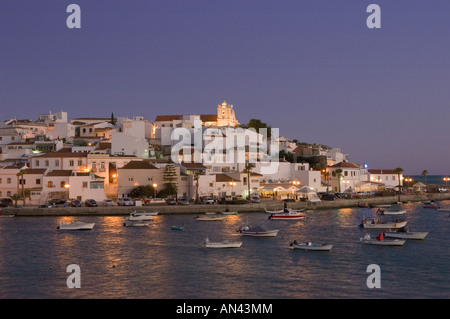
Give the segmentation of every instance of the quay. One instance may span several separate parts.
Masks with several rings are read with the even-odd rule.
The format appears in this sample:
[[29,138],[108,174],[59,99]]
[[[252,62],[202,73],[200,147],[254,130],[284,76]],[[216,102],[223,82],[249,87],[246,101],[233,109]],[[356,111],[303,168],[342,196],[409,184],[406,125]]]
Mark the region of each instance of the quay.
[[337,199],[330,201],[325,200],[318,202],[285,202],[278,200],[263,200],[259,203],[237,204],[221,204],[207,205],[203,204],[197,205],[163,205],[133,206],[126,206],[72,207],[39,208],[34,206],[26,207],[12,207],[0,208],[0,211],[4,214],[12,214],[16,216],[103,216],[127,215],[134,211],[138,212],[153,211],[162,214],[199,214],[209,212],[214,212],[219,213],[227,210],[231,211],[248,212],[261,212],[266,210],[278,210],[283,208],[286,203],[287,208],[312,210],[325,209],[333,209],[357,207],[362,204],[376,205],[387,204],[395,204],[398,202],[417,202],[450,200],[450,193],[430,193],[432,194],[414,195],[402,195],[356,199]]

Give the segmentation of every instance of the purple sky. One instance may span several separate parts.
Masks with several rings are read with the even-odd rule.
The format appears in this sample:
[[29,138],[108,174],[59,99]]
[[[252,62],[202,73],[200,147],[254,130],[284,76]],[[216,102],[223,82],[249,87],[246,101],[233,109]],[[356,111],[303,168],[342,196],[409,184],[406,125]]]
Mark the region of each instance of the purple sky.
[[[36,119],[40,113],[67,111],[70,118],[89,116],[98,117],[143,115],[151,121],[159,114],[213,114],[223,98],[234,105],[238,120],[245,124],[250,118],[258,118],[274,127],[279,127],[281,135],[302,141],[337,146],[350,155],[350,161],[360,163],[367,162],[371,168],[403,168],[406,174],[419,174],[425,169],[431,174],[449,174],[450,156],[450,0],[399,0],[393,1],[337,0],[133,0],[48,0],[42,1],[0,0],[0,120],[16,117]],[[366,8],[371,2],[381,6],[382,29],[368,29],[366,25]],[[81,29],[68,29],[66,25],[66,8],[71,2],[81,6]]]

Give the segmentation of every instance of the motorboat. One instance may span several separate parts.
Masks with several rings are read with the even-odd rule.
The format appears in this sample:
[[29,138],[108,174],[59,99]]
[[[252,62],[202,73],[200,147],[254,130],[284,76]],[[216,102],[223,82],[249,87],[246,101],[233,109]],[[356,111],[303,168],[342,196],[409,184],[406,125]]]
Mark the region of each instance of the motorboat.
[[369,236],[371,235],[367,233],[363,236],[365,237],[360,238],[360,241],[365,244],[377,245],[392,246],[403,246],[406,241],[405,239],[401,239],[385,240],[383,234],[384,233],[380,233],[375,239],[373,239]]
[[293,240],[295,241],[290,243],[290,248],[293,249],[300,249],[308,251],[329,251],[332,249],[333,245],[328,243],[320,244],[309,242],[305,242],[299,243],[295,240]]
[[379,209],[376,213],[382,215],[401,215],[406,213],[406,210],[390,211],[383,210]]
[[184,227],[180,226],[172,226],[171,228],[172,230],[176,230],[180,231],[184,230]]
[[218,221],[223,220],[227,217],[224,216],[214,215],[207,215],[203,216],[197,216],[193,219],[195,219],[199,221]]
[[448,212],[450,212],[450,208],[438,208],[437,211]]
[[224,211],[220,213],[223,215],[237,215],[238,213],[238,211]]
[[123,225],[127,227],[141,227],[150,225],[152,220],[146,220],[136,219],[134,220],[127,217]]
[[278,210],[267,210],[266,208],[265,212],[271,214],[277,214],[284,213],[284,209]]
[[89,223],[78,221],[73,221],[75,222],[68,223],[60,222],[60,224],[57,228],[57,229],[62,230],[90,230],[94,228],[95,223]]
[[371,229],[397,229],[406,226],[407,222],[407,221],[403,219],[391,222],[383,222],[376,218],[373,218],[370,222],[365,219],[367,218],[364,218],[361,223],[360,226],[364,228]]
[[306,216],[303,214],[299,212],[288,212],[286,213],[281,213],[271,214],[268,218],[268,219],[279,220],[302,220],[306,219]]
[[241,234],[245,236],[260,237],[274,237],[278,235],[279,230],[267,230],[260,226],[257,226],[252,228],[248,226],[243,226],[237,231],[241,233]]
[[16,215],[10,214],[3,214],[0,210],[0,218],[4,218],[13,217]]
[[226,240],[221,242],[210,242],[208,237],[207,236],[202,244],[200,244],[200,245],[206,248],[238,248],[242,246],[242,242],[240,241],[230,241]]
[[152,221],[156,215],[157,214],[159,213],[155,212],[137,212],[135,211],[129,214],[128,220],[133,221]]
[[407,226],[401,228],[394,232],[385,232],[384,235],[385,237],[396,238],[406,239],[419,240],[423,240],[428,234],[428,232],[410,232]]

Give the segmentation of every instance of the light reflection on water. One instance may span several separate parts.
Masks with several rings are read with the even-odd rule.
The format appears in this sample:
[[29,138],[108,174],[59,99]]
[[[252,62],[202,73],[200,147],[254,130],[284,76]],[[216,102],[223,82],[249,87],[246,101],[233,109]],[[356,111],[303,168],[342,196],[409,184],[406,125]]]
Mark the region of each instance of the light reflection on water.
[[[123,227],[124,216],[95,217],[27,217],[5,218],[0,220],[1,239],[0,244],[0,297],[5,298],[383,298],[448,298],[450,289],[448,268],[450,245],[448,237],[448,215],[425,210],[415,203],[403,206],[411,231],[430,231],[429,236],[423,241],[407,242],[404,247],[379,247],[360,244],[359,239],[362,235],[359,223],[363,217],[374,216],[375,209],[353,208],[307,212],[306,221],[269,221],[267,213],[254,213],[230,215],[224,221],[197,221],[194,214],[160,215],[150,227]],[[246,224],[281,230],[276,238],[258,238],[242,237],[236,230]],[[289,249],[289,243],[294,240],[322,243],[329,242],[334,245],[330,252],[307,252]],[[212,240],[243,240],[243,247],[236,249],[213,250],[198,247],[207,235]],[[56,230],[59,221],[79,220],[96,223],[92,231],[73,232]],[[382,288],[375,290],[366,287],[367,266],[373,263],[380,265],[382,272]],[[68,289],[66,266],[74,263],[81,267],[81,289]],[[184,231],[170,230],[173,225],[184,226]]]

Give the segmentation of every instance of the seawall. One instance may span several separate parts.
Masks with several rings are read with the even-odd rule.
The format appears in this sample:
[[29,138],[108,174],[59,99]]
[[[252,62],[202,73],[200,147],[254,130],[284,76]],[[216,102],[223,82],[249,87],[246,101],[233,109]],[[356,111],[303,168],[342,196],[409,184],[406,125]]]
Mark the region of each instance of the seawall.
[[[127,215],[134,211],[140,212],[151,211],[161,214],[200,214],[208,212],[223,212],[228,208],[229,211],[247,212],[261,212],[265,210],[278,210],[283,208],[285,203],[281,201],[269,200],[264,200],[259,203],[228,205],[176,205],[172,206],[166,205],[134,207],[135,206],[91,207],[75,207],[38,208],[36,207],[0,208],[0,211],[4,214],[12,214],[16,216],[85,216],[89,215],[96,216],[104,216]],[[414,202],[436,200],[434,201],[450,200],[450,194],[437,194],[415,195],[403,195],[384,197],[379,197],[360,199],[339,199],[331,201],[322,201],[313,203],[309,202],[286,202],[287,207],[297,209],[326,209],[356,207],[362,204],[370,204],[374,205],[385,204],[394,204],[398,202]]]

